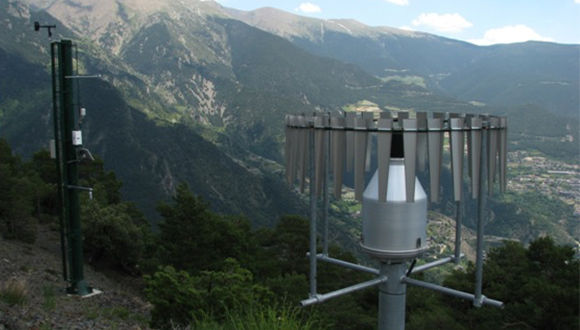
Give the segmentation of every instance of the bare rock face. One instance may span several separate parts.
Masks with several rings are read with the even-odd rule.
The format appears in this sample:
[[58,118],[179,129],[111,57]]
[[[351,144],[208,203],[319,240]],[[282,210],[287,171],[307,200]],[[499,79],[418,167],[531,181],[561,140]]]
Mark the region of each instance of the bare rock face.
[[124,44],[129,40],[144,26],[150,23],[154,14],[165,13],[170,19],[177,19],[183,17],[189,19],[193,14],[200,17],[210,14],[219,14],[218,6],[195,0],[181,1],[157,0],[23,0],[33,9],[44,10],[59,20],[68,28],[77,34],[90,39],[114,54],[118,55],[121,51]]
[[12,16],[28,20],[30,17],[30,12],[28,8],[28,7],[21,3],[17,2],[8,2],[7,14]]
[[242,21],[250,25],[290,40],[297,38],[303,38],[318,43],[323,43],[324,39],[325,33],[329,32],[336,33],[343,33],[359,37],[367,37],[376,39],[382,35],[402,36],[419,38],[421,37],[425,38],[430,36],[429,34],[386,27],[371,27],[352,19],[334,19],[326,20],[300,16],[296,15],[273,8],[267,7],[247,12],[233,9],[224,8],[224,11],[228,13],[231,17]]

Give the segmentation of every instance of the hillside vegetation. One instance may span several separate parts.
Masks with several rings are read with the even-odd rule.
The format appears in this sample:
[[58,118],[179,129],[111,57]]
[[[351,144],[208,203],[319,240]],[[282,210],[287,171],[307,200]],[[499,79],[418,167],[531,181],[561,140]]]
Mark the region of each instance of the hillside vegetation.
[[[12,154],[6,142],[0,139],[0,185],[14,189],[0,195],[0,246],[6,265],[0,271],[0,325],[6,328],[35,327],[42,329],[82,328],[173,329],[190,325],[196,329],[228,329],[232,326],[253,329],[374,329],[376,324],[377,290],[367,290],[329,301],[313,308],[297,309],[296,303],[308,295],[308,260],[304,257],[308,247],[309,221],[297,216],[283,216],[274,228],[251,229],[249,220],[243,217],[222,215],[211,212],[201,197],[193,195],[186,185],[178,185],[173,201],[159,203],[157,209],[163,219],[157,232],[152,232],[140,212],[131,204],[122,200],[115,174],[104,171],[102,161],[81,168],[81,183],[94,186],[94,200],[82,195],[81,202],[85,257],[91,267],[86,267],[88,282],[105,292],[101,295],[78,302],[62,293],[64,282],[59,280],[57,233],[45,229],[57,229],[53,162],[45,151],[37,152],[31,162],[23,162]],[[486,295],[506,302],[504,310],[488,308],[474,309],[468,302],[409,287],[407,329],[424,329],[427,325],[436,329],[495,329],[505,327],[516,329],[578,329],[579,292],[578,288],[579,264],[572,247],[556,245],[551,238],[541,238],[531,242],[528,248],[519,243],[509,242],[489,252],[485,264],[484,291]],[[318,272],[319,292],[326,292],[367,280],[370,275],[322,263]],[[470,292],[473,286],[474,266],[468,263],[467,268],[450,269],[443,279],[445,285]],[[331,246],[330,255],[356,263],[355,257],[336,246]],[[36,189],[26,189],[32,181]],[[148,306],[141,299],[145,299],[152,305]]]
[[[0,0],[8,10],[0,12],[0,71],[5,79],[0,79],[0,134],[8,140],[17,154],[29,159],[36,150],[47,146],[52,130],[48,41],[30,27],[35,20],[58,24],[55,37],[71,37],[79,46],[79,74],[101,74],[102,80],[83,80],[80,84],[80,105],[87,108],[87,117],[83,125],[85,146],[103,158],[108,170],[114,170],[123,182],[122,191],[126,199],[135,202],[154,224],[159,218],[154,206],[157,200],[169,200],[180,182],[186,182],[194,193],[202,195],[216,212],[249,216],[253,226],[273,225],[281,215],[289,213],[305,214],[307,206],[282,184],[283,119],[285,114],[315,111],[341,111],[346,105],[369,99],[381,110],[442,111],[503,114],[510,118],[510,149],[540,150],[548,156],[575,163],[578,156],[578,120],[550,113],[551,107],[534,105],[508,107],[475,105],[451,97],[441,91],[444,81],[439,74],[478,65],[497,80],[497,73],[485,61],[488,53],[497,53],[502,60],[510,61],[525,57],[518,73],[500,80],[513,83],[525,78],[520,72],[537,72],[531,68],[556,53],[559,60],[538,73],[542,81],[564,81],[576,64],[570,62],[570,54],[575,48],[569,45],[533,44],[508,47],[483,48],[434,36],[381,28],[374,29],[352,22],[329,22],[323,43],[314,33],[308,41],[328,52],[323,54],[297,44],[301,33],[311,33],[318,20],[305,24],[292,14],[271,16],[284,18],[272,23],[304,27],[282,37],[260,30],[258,25],[237,16],[215,3],[192,1],[186,2],[148,1],[137,7],[125,1],[88,1],[87,6],[73,7],[63,1],[25,1],[48,11],[32,11],[22,2]],[[358,51],[347,58],[336,57],[358,47],[343,46],[356,42],[374,48],[374,52]],[[366,67],[365,63],[379,63],[377,68],[393,70],[386,77]],[[476,88],[472,82],[462,83],[479,75],[463,75],[458,85]],[[367,57],[355,63],[356,54],[390,60],[376,62]],[[569,93],[556,99],[574,101],[575,91]],[[12,39],[10,32],[16,29],[23,35]],[[345,36],[342,25],[357,33]],[[505,104],[536,101],[531,98],[527,101],[515,99]],[[468,65],[473,57],[479,58],[473,65]]]
[[[83,128],[87,147],[94,153],[103,156],[107,170],[114,170],[123,183],[121,190],[126,200],[134,201],[145,214],[148,221],[155,224],[162,218],[155,208],[157,201],[168,201],[180,182],[186,182],[194,193],[202,196],[209,203],[211,210],[224,214],[243,215],[249,219],[252,227],[266,226],[273,227],[282,214],[306,214],[306,203],[288,189],[281,179],[281,166],[271,161],[244,150],[244,146],[252,141],[264,141],[263,147],[258,142],[253,148],[257,153],[271,155],[270,159],[281,159],[279,144],[270,134],[282,135],[274,123],[275,116],[271,114],[272,123],[266,124],[266,117],[247,130],[252,134],[235,133],[246,127],[231,125],[224,130],[149,120],[146,115],[126,104],[121,94],[113,86],[101,81],[83,81],[81,88],[81,101],[89,110]],[[574,208],[552,197],[547,197],[540,191],[533,191],[523,194],[517,192],[490,202],[494,214],[486,229],[487,234],[528,242],[539,236],[550,235],[559,243],[571,244],[579,239],[577,221],[573,216]],[[0,50],[0,54],[6,54],[6,62],[22,70],[7,70],[12,83],[2,86],[12,96],[0,105],[4,115],[0,124],[19,155],[30,155],[46,144],[51,132],[50,105],[39,100],[51,98],[46,89],[26,84],[30,76],[47,83],[48,76],[42,72],[42,67],[25,62]],[[542,150],[553,157],[568,157],[577,147],[578,125],[564,117],[552,116],[544,109],[530,106],[503,109],[505,115],[524,119],[510,121],[510,150],[527,149],[542,146]],[[338,212],[331,212],[332,234],[343,248],[356,254],[361,227],[351,218],[349,209],[337,208]],[[408,88],[389,82],[384,94],[393,104],[444,109],[452,105],[449,99],[408,94]],[[451,185],[443,186],[443,200],[433,209],[453,218],[455,211],[451,196]],[[259,98],[257,93],[245,93],[245,106],[252,110],[258,100],[265,102],[260,111],[268,112],[271,98]],[[466,224],[474,229],[475,209],[474,203],[467,207]],[[458,109],[474,113],[475,106],[457,103]],[[39,97],[22,98],[24,87]],[[450,183],[449,171],[445,170],[442,182]],[[561,141],[561,135],[570,133],[572,140]],[[569,126],[566,133],[557,127],[562,124]],[[260,112],[247,110],[249,116]],[[532,208],[528,204],[531,200],[536,201]],[[32,129],[38,134],[27,134]]]

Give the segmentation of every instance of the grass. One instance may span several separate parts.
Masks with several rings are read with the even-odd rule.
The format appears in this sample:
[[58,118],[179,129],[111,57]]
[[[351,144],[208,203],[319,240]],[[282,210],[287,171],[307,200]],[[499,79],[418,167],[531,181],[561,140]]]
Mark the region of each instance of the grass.
[[110,327],[117,328],[120,321],[128,321],[140,324],[142,326],[146,326],[149,322],[148,318],[138,313],[133,313],[128,309],[124,307],[112,307],[100,308],[92,306],[87,305],[83,305],[83,310],[85,315],[88,319],[92,319],[103,318],[107,320],[111,323]]
[[129,310],[127,308],[121,307],[112,307],[114,308],[107,309],[107,312],[113,317],[119,318],[123,320],[125,320],[129,319],[131,315]]
[[11,279],[6,282],[0,289],[0,300],[12,306],[17,305],[23,305],[26,303],[28,291],[26,281],[23,279]]
[[243,308],[229,311],[224,321],[218,322],[208,317],[198,321],[191,325],[186,327],[172,326],[172,330],[270,330],[302,330],[327,329],[317,321],[315,316],[306,313],[295,307],[275,305],[265,306],[255,306],[245,309]]
[[44,299],[43,304],[44,308],[51,310],[54,310],[56,306],[56,302],[55,295],[54,287],[50,286],[44,286],[43,289],[43,295]]
[[81,303],[81,305],[83,310],[83,314],[86,319],[90,320],[94,320],[98,318],[101,314],[101,310],[97,308],[89,305],[88,302],[85,301]]
[[294,308],[285,308],[279,311],[271,308],[264,308],[255,313],[235,314],[229,317],[229,321],[226,327],[223,328],[242,330],[272,330],[276,329],[281,330],[289,330],[312,329],[314,324],[309,321],[303,324],[299,319],[299,312]]

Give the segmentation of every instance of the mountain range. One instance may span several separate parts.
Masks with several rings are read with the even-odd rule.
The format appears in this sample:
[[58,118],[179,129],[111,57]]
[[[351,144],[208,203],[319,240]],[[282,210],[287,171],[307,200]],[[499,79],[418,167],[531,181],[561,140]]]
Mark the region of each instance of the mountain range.
[[[454,98],[497,106],[516,105],[531,103],[541,105],[554,113],[577,117],[580,107],[578,45],[565,45],[538,42],[482,47],[429,34],[386,27],[371,27],[353,20],[325,20],[303,17],[271,8],[264,8],[248,12],[231,9],[212,1],[162,1],[90,0],[25,0],[35,8],[45,10],[60,20],[74,32],[95,42],[106,50],[130,62],[137,61],[139,57],[132,47],[153,29],[167,28],[167,34],[157,30],[148,42],[164,35],[171,44],[172,55],[180,66],[197,65],[228,79],[240,73],[231,70],[236,64],[235,51],[230,43],[244,39],[234,35],[221,23],[239,21],[283,38],[311,54],[355,65],[374,77],[386,79],[402,79],[406,77],[418,77],[432,90]],[[244,48],[252,50],[252,56],[267,54],[279,64],[281,52],[276,54],[258,47],[271,44],[265,35],[257,35],[258,43],[246,43]],[[166,91],[179,99],[168,101],[185,101],[194,105],[185,88],[178,93],[174,90]],[[168,85],[167,77],[158,77],[154,82]],[[195,92],[204,83],[188,84]],[[315,98],[307,100],[315,104],[320,100]],[[234,25],[235,30],[244,30],[240,25]],[[242,62],[248,70],[256,69]],[[329,70],[314,70],[323,72],[328,75]],[[188,71],[179,76],[190,76]],[[157,76],[161,73],[145,72]],[[267,64],[260,57],[261,65]],[[143,72],[143,68],[137,67],[138,72]],[[283,86],[273,92],[281,92]],[[328,88],[336,91],[336,85]],[[179,100],[180,92],[185,99]],[[219,112],[217,104],[213,110]],[[305,63],[301,68],[309,68]]]
[[538,42],[483,47],[460,41],[444,38],[429,34],[384,27],[370,27],[353,20],[324,20],[302,17],[271,8],[264,8],[248,12],[223,8],[232,17],[284,38],[316,55],[339,59],[344,62],[355,64],[371,74],[382,78],[406,76],[419,76],[433,89],[455,98],[498,106],[534,103],[545,107],[555,113],[578,116],[579,104],[579,45],[562,45]]
[[[379,108],[430,111],[484,112],[517,116],[509,119],[511,137],[526,136],[526,141],[545,141],[545,136],[558,137],[574,136],[569,147],[577,150],[579,95],[579,46],[539,42],[482,47],[429,34],[384,27],[370,27],[351,20],[321,20],[302,17],[270,8],[244,12],[224,7],[214,1],[178,0],[0,0],[0,135],[8,138],[16,151],[26,157],[47,144],[51,130],[51,104],[48,42],[45,34],[32,31],[33,22],[56,24],[55,38],[72,38],[78,45],[80,74],[102,75],[99,80],[83,80],[80,84],[80,103],[87,108],[88,116],[83,126],[87,147],[103,158],[108,169],[115,171],[124,183],[123,196],[138,203],[148,216],[155,218],[155,201],[169,198],[178,182],[187,182],[193,191],[204,196],[218,212],[247,215],[255,225],[271,225],[283,213],[305,213],[305,203],[282,183],[283,117],[288,113],[319,111],[339,111],[366,99]],[[533,104],[527,117],[525,104]],[[547,118],[551,124],[541,131]]]

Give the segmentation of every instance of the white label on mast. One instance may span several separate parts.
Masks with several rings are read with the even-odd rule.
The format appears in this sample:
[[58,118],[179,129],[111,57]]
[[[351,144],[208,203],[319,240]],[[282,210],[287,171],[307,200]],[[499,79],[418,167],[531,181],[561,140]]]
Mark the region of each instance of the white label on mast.
[[82,144],[82,132],[79,130],[74,130],[76,131],[72,131],[72,144],[76,146],[81,146]]

